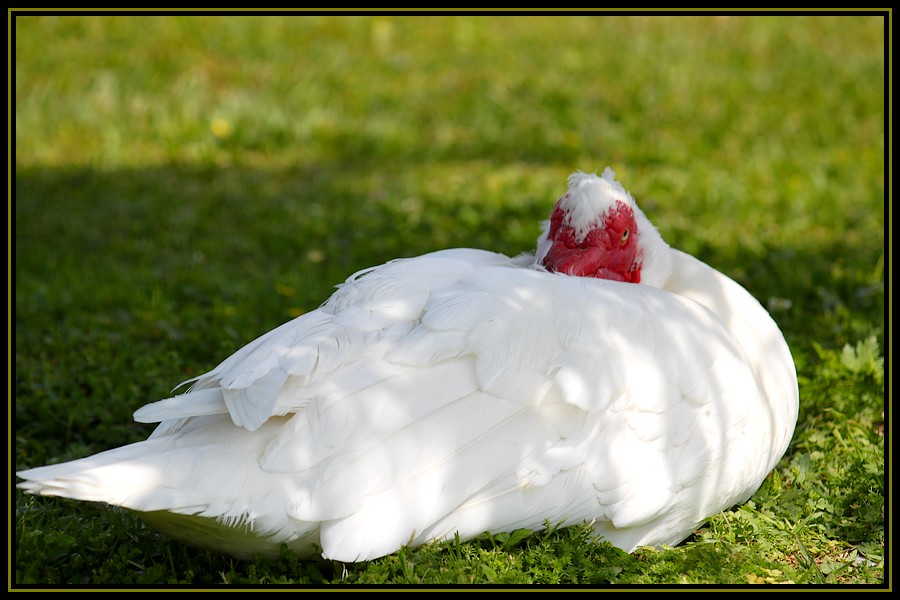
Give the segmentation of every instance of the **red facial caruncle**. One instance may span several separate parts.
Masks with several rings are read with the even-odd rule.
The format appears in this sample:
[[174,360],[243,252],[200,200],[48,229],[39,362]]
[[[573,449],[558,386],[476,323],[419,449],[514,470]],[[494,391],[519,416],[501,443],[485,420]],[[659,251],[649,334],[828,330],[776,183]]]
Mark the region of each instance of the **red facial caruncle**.
[[625,282],[639,283],[642,265],[637,243],[639,236],[632,208],[620,200],[616,200],[612,208],[600,218],[598,223],[587,228],[581,235],[572,227],[568,213],[563,207],[564,196],[557,203],[551,216],[547,239],[552,241],[552,245],[542,261],[543,266],[550,271],[576,276],[593,277]]

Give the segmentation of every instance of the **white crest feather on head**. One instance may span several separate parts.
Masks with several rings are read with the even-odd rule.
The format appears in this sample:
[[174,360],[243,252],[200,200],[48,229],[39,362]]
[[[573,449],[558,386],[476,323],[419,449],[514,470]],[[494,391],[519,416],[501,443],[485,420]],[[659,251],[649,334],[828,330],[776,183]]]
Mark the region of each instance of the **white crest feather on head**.
[[637,206],[633,198],[615,178],[614,173],[608,166],[600,177],[580,171],[571,174],[568,178],[568,191],[560,198],[559,203],[566,215],[562,224],[573,229],[577,241],[582,241],[589,231],[599,226],[619,200],[637,211]]
[[[671,270],[670,248],[661,237],[658,231],[646,217],[629,192],[616,180],[614,171],[606,166],[601,176],[581,171],[574,172],[567,178],[568,190],[559,200],[560,207],[566,213],[563,224],[574,229],[577,241],[583,240],[589,231],[599,225],[618,201],[623,202],[633,210],[638,231],[638,242],[643,264],[642,269],[641,283],[657,287],[663,286]],[[552,245],[547,238],[550,222],[544,221],[538,242],[536,254],[536,263],[540,264]]]

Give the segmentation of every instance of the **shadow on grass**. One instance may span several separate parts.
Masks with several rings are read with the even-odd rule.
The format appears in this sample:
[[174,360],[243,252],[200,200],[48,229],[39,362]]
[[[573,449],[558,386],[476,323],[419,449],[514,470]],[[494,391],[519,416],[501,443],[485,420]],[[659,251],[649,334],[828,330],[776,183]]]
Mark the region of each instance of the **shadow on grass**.
[[[283,170],[171,166],[148,169],[106,171],[87,168],[18,170],[15,183],[15,301],[17,406],[31,402],[34,388],[45,398],[76,395],[83,402],[105,391],[117,399],[123,393],[90,380],[91,369],[97,367],[118,386],[126,382],[130,393],[154,396],[195,372],[169,373],[149,391],[122,362],[133,351],[166,356],[202,370],[263,332],[323,302],[336,285],[357,270],[401,256],[411,256],[446,247],[476,247],[512,254],[533,249],[538,220],[544,218],[554,199],[497,195],[473,214],[471,204],[430,191],[404,189],[354,172],[340,161]],[[800,363],[808,362],[812,341],[834,348],[876,333],[883,348],[884,287],[883,282],[884,230],[853,238],[867,243],[848,248],[840,231],[797,240],[795,247],[763,247],[752,253],[740,247],[701,247],[698,257],[739,281],[773,313]],[[60,356],[74,354],[82,357],[70,365],[74,379],[55,382]],[[112,362],[122,368],[121,373],[102,368]]]

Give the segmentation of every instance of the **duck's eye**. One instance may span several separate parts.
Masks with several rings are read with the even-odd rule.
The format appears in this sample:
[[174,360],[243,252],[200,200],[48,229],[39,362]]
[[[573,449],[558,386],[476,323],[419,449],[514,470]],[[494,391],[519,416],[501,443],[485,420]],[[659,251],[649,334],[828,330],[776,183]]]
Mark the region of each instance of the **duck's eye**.
[[620,243],[621,246],[625,246],[628,240],[629,236],[629,231],[627,228],[623,233],[621,238]]

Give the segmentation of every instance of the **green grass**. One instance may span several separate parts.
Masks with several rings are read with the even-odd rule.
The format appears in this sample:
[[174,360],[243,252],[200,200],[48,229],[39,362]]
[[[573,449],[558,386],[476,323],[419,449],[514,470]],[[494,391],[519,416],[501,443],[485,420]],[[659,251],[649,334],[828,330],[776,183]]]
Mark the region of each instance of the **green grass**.
[[679,548],[625,553],[588,539],[584,527],[441,544],[357,565],[295,560],[243,562],[181,546],[142,526],[132,514],[102,506],[11,494],[10,585],[425,584],[699,584],[710,583],[885,584],[884,509],[885,21],[878,17],[590,17],[290,18],[18,16],[13,24],[15,50],[15,380],[13,470],[66,460],[145,438],[152,428],[131,422],[133,409],[166,395],[176,383],[204,371],[259,334],[321,303],[338,283],[359,268],[448,246],[480,247],[513,254],[528,250],[570,171],[614,168],[667,240],[734,277],[770,308],[793,350],[800,378],[801,412],[788,453],[749,503],[717,515]]

